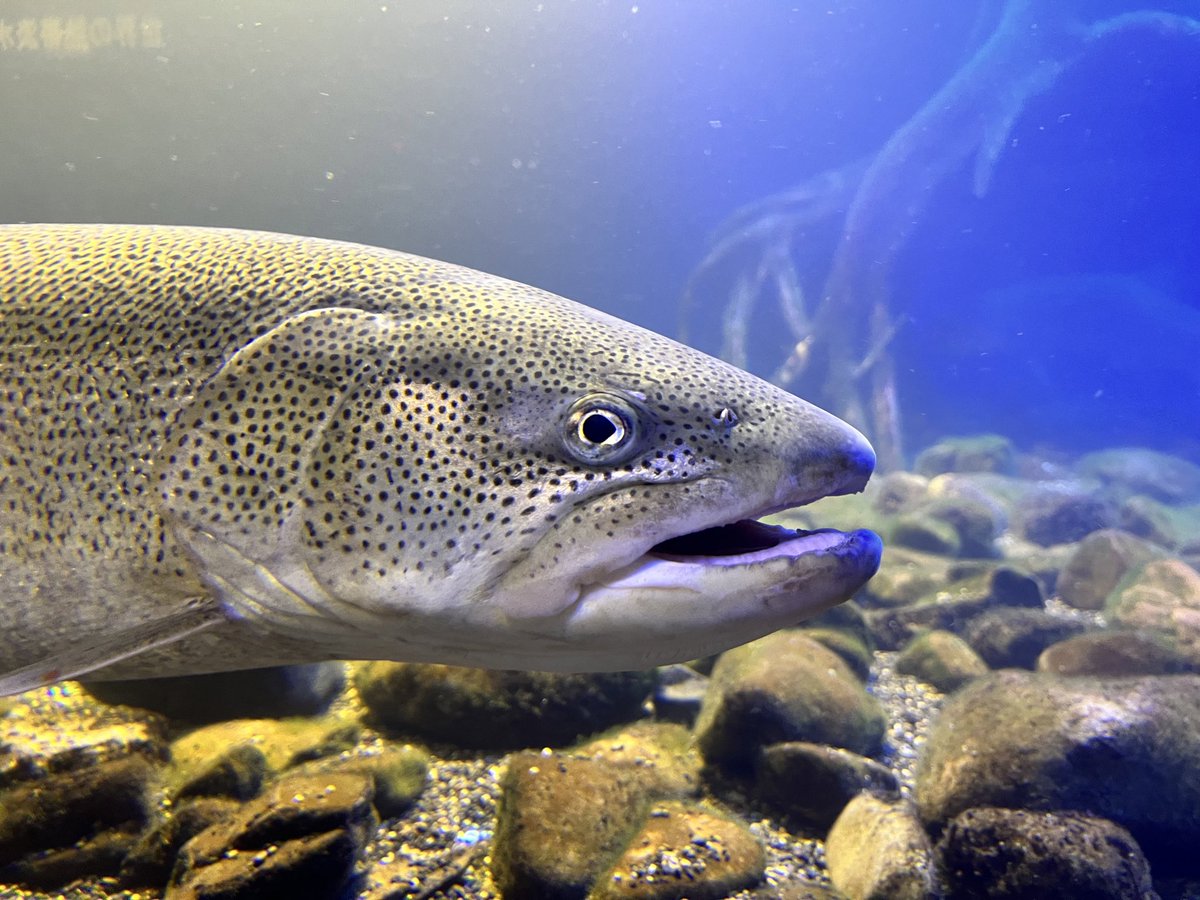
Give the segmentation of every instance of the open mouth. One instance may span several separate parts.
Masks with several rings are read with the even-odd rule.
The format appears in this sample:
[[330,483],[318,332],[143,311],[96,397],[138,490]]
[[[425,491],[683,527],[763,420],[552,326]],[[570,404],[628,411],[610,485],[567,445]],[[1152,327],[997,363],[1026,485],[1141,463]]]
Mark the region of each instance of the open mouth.
[[649,556],[673,562],[696,562],[706,559],[719,565],[732,565],[759,561],[782,556],[798,556],[803,554],[828,550],[844,543],[853,536],[833,529],[823,529],[810,531],[796,530],[751,519],[745,519],[729,524],[717,526],[664,540],[647,551]]

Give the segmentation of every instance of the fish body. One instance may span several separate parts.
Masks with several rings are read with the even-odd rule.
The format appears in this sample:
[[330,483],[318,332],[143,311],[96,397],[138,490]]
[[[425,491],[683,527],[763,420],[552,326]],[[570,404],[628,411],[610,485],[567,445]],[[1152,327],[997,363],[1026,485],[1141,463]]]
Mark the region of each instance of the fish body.
[[0,623],[0,689],[10,691],[95,669],[93,678],[173,675],[338,658],[374,658],[558,671],[633,669],[715,652],[800,620],[846,598],[875,572],[881,547],[871,532],[796,533],[752,522],[760,515],[864,487],[875,459],[864,438],[838,419],[740,370],[644,329],[544,291],[453,265],[380,248],[260,232],[163,226],[0,225]]

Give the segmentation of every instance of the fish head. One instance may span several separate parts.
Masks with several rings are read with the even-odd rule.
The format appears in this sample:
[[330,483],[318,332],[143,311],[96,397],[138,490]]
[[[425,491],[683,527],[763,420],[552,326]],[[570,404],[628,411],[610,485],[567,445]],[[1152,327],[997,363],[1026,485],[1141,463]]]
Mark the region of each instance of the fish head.
[[587,671],[636,669],[716,652],[809,617],[851,596],[878,568],[881,544],[871,532],[797,532],[756,522],[760,516],[865,487],[875,456],[862,435],[832,415],[733,366],[635,325],[523,285],[447,266],[420,284],[425,303],[398,309],[319,308],[290,318],[235,353],[175,423],[162,483],[163,508],[229,615],[319,646],[326,656],[438,662],[494,668]]

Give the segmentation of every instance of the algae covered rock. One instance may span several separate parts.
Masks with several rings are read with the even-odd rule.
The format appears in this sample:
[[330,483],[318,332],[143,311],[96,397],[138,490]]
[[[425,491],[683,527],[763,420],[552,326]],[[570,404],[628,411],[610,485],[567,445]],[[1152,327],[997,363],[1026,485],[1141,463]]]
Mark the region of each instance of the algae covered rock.
[[235,899],[271,896],[334,896],[349,880],[362,849],[377,823],[372,803],[372,780],[349,772],[318,776],[295,775],[284,777],[236,813],[214,823],[187,842],[181,850],[165,896],[171,900],[187,900],[218,897]]
[[938,832],[962,812],[976,807],[994,806],[1042,811],[1079,811],[1113,820],[1131,832],[1157,870],[1189,857],[1200,831],[1200,713],[1200,677],[1189,675],[1114,679],[1068,678],[1010,670],[987,675],[950,696],[931,728],[918,767],[915,795],[922,819]]
[[324,662],[315,664],[269,667],[240,671],[139,680],[90,682],[85,686],[92,695],[103,702],[149,709],[175,720],[197,724],[248,718],[279,718],[321,715],[340,693],[345,683],[344,663]]
[[899,798],[899,787],[896,777],[886,766],[848,751],[805,742],[785,742],[765,747],[754,774],[754,792],[760,803],[777,814],[795,830],[822,838],[851,799],[865,791],[891,799]]
[[1060,572],[1057,583],[1058,596],[1067,604],[1078,609],[1095,610],[1103,609],[1107,597],[1130,572],[1163,555],[1161,550],[1148,542],[1131,534],[1115,529],[1102,529],[1088,535],[1076,546]]
[[911,804],[906,800],[880,798],[864,792],[851,800],[832,827],[826,839],[826,853],[830,877],[837,888],[850,900],[926,900],[939,895],[931,845]]
[[959,636],[945,630],[931,630],[918,636],[900,653],[895,665],[897,673],[911,675],[945,693],[949,693],[989,671],[989,666],[969,644]]
[[918,474],[928,477],[951,472],[983,472],[1010,475],[1016,473],[1015,452],[1010,439],[999,435],[985,434],[972,436],[947,438],[921,451],[916,458],[914,469]]
[[844,748],[868,756],[879,751],[885,726],[884,714],[878,701],[867,693],[862,682],[838,655],[798,630],[784,630],[724,653],[713,669],[711,685],[695,727],[697,742],[707,761],[737,767],[752,767],[762,747],[785,741],[806,741]]
[[1156,897],[1150,877],[1150,866],[1129,831],[1106,819],[1081,814],[1037,812],[996,808],[976,808],[961,813],[949,823],[935,850],[951,896],[1002,898],[1057,897],[1088,898],[1095,900],[1149,900]]
[[1116,523],[1116,511],[1110,502],[1086,485],[1053,482],[1040,485],[1019,501],[1017,515],[1021,535],[1042,547],[1078,541],[1095,531],[1113,527]]
[[644,820],[653,802],[678,798],[681,792],[662,778],[656,768],[600,758],[579,757],[553,752],[523,752],[510,756],[502,781],[495,835],[492,846],[492,873],[505,898],[582,898],[597,879],[614,862]]
[[1080,473],[1097,479],[1113,489],[1130,494],[1144,494],[1164,503],[1177,504],[1200,501],[1200,467],[1181,458],[1144,448],[1114,448],[1086,454],[1078,463]]
[[412,663],[371,662],[358,669],[353,678],[373,724],[390,733],[413,735],[475,749],[506,749],[563,745],[641,716],[642,704],[654,689],[654,672],[624,672],[572,675],[534,672],[498,671]]
[[588,895],[589,900],[718,900],[762,880],[765,863],[763,847],[746,826],[728,815],[706,805],[690,801],[665,801],[652,806],[642,825],[611,869],[602,876]]
[[1172,640],[1175,645],[1192,659],[1200,660],[1200,574],[1181,560],[1163,559],[1150,562],[1126,579],[1109,597],[1105,608],[1113,623],[1129,628],[1161,632]]
[[1190,659],[1175,646],[1169,638],[1160,634],[1127,630],[1107,630],[1078,635],[1050,646],[1038,658],[1036,670],[1057,675],[1111,677],[1146,675],[1165,675],[1200,671],[1200,660]]
[[964,638],[986,663],[993,668],[1015,667],[1033,669],[1041,653],[1052,644],[1083,633],[1090,626],[1077,619],[1059,616],[1042,609],[1018,608],[999,608],[986,611],[971,621],[964,632]]

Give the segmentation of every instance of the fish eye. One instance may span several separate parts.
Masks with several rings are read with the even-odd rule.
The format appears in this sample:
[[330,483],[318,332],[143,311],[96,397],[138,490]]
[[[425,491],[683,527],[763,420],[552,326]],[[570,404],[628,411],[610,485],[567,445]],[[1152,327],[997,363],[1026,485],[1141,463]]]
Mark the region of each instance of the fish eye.
[[574,403],[568,412],[563,433],[563,440],[567,450],[580,462],[592,465],[622,463],[636,452],[638,445],[638,412],[632,404],[618,395],[607,393],[594,393],[581,398]]

